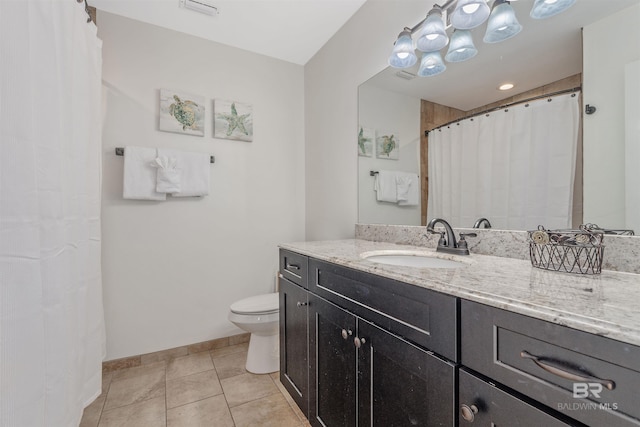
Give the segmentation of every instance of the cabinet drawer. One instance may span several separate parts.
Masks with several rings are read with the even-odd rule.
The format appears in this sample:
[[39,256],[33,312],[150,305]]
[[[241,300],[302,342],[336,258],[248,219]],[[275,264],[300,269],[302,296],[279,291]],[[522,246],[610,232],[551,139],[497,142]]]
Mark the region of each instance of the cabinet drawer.
[[461,363],[472,369],[547,405],[551,408],[589,425],[606,426],[640,426],[640,407],[638,397],[640,386],[640,347],[635,346],[551,323],[472,302],[461,301]]
[[459,427],[469,426],[488,427],[499,426],[522,427],[563,427],[582,424],[558,418],[529,403],[524,401],[497,387],[484,381],[462,369],[459,372]]
[[382,328],[454,361],[458,360],[457,333],[457,298],[405,283],[310,258],[309,263],[309,290],[372,322]]
[[297,253],[282,249],[280,249],[280,273],[286,278],[292,282],[297,284],[302,287],[307,288],[308,257]]

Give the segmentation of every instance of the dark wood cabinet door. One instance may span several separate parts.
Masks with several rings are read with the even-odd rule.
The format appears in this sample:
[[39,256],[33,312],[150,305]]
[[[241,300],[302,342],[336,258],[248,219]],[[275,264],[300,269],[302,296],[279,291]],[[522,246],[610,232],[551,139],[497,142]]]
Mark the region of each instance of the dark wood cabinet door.
[[454,426],[456,409],[455,396],[456,369],[454,365],[439,358],[359,318],[358,323],[358,338],[361,344],[358,350],[358,395],[359,400],[358,425],[364,427],[446,426]]
[[302,288],[282,277],[280,281],[280,364],[280,380],[303,413],[308,417],[309,362],[308,357],[308,292]]
[[309,303],[310,351],[310,423],[314,426],[339,427],[356,426],[356,350],[353,339],[356,335],[356,317],[323,299],[310,294]]

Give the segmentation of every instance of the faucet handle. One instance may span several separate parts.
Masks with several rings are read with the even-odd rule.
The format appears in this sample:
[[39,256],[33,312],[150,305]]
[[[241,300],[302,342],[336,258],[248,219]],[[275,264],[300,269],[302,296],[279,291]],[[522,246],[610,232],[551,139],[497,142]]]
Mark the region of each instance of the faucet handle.
[[477,237],[477,233],[460,233],[460,238],[458,242],[458,247],[462,249],[467,249],[468,247],[467,240],[466,242],[465,237]]
[[436,234],[440,234],[440,237],[438,242],[438,246],[446,246],[447,242],[446,241],[445,235],[445,231],[438,231],[432,228],[427,228],[427,230],[429,233]]

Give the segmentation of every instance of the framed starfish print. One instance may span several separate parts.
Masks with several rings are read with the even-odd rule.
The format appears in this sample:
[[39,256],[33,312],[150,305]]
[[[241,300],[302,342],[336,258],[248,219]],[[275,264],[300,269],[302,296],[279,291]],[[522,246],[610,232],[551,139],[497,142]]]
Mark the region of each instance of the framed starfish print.
[[252,105],[233,101],[219,100],[214,100],[214,137],[218,138],[245,141],[251,142],[253,139],[253,122]]

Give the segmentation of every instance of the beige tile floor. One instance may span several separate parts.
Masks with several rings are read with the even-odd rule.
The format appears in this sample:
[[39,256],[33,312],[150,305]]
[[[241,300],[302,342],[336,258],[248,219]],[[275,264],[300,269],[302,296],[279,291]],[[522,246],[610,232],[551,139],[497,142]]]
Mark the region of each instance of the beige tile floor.
[[202,426],[229,427],[262,426],[267,427],[289,427],[310,426],[280,382],[278,374],[254,375],[245,370],[247,343],[231,346],[120,370],[103,375],[103,393],[84,412],[80,427],[198,427]]

